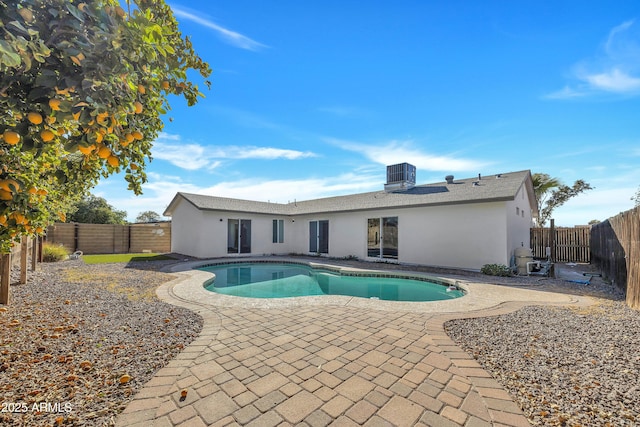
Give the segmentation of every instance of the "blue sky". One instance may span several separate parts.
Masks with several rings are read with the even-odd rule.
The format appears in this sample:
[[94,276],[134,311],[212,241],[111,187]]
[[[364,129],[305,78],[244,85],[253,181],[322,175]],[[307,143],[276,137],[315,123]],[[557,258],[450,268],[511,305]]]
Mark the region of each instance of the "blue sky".
[[222,1],[170,0],[183,34],[191,36],[195,49],[214,70],[211,90],[204,89],[206,97],[192,108],[176,97],[162,133],[155,143],[143,196],[135,197],[120,175],[102,181],[93,191],[116,208],[128,211],[130,221],[145,209],[162,213],[177,191],[285,203],[292,201],[378,190],[383,187],[387,165],[406,161],[417,166],[417,183],[441,182],[449,174],[462,178],[527,169],[560,178],[567,186],[581,178],[596,187],[555,210],[556,226],[572,226],[605,219],[633,207],[632,197],[640,184],[640,4],[636,1],[520,1],[371,1],[335,0],[311,1]]

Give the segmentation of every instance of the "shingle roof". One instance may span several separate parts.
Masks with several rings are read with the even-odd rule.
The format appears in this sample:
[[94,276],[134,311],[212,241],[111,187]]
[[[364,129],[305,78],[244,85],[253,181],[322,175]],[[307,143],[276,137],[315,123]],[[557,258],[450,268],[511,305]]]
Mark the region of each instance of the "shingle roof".
[[[293,215],[351,211],[378,209],[383,208],[428,206],[513,200],[523,184],[529,187],[529,196],[533,198],[533,191],[530,171],[526,170],[495,175],[454,180],[451,184],[444,182],[414,186],[410,190],[394,192],[379,191],[293,202],[285,204],[245,200],[178,192],[166,210],[164,216],[170,216],[178,203],[182,198],[200,210],[213,210],[280,215]],[[531,205],[535,209],[535,199],[530,199]]]

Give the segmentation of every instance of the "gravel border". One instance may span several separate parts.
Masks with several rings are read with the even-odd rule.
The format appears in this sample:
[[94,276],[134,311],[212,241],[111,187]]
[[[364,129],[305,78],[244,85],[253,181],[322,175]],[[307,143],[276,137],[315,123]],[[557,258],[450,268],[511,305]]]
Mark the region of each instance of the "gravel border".
[[0,308],[0,424],[23,425],[61,425],[108,426],[115,425],[115,415],[122,411],[137,391],[199,334],[203,324],[202,318],[191,311],[162,302],[155,295],[155,288],[174,277],[158,270],[174,261],[157,261],[86,265],[81,259],[51,264],[40,264],[38,271],[29,273],[27,285],[12,285],[10,306]]
[[[571,307],[529,306],[512,313],[499,316],[448,321],[444,326],[447,333],[454,341],[477,360],[515,399],[533,426],[634,426],[640,424],[640,336],[640,313],[626,306],[623,292],[602,281],[591,289],[587,286],[576,289],[596,297],[596,305],[584,308]],[[554,284],[555,290],[576,291],[575,285]]]

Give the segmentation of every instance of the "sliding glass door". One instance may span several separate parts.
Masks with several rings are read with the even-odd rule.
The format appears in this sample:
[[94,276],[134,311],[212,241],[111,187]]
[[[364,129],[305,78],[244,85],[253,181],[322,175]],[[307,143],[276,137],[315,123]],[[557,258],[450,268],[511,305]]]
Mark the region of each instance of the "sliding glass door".
[[241,219],[228,219],[228,253],[251,253],[251,220]]
[[382,218],[372,218],[368,219],[367,224],[368,228],[367,233],[367,255],[370,257],[396,259],[398,258],[398,217],[384,217]]
[[328,225],[328,220],[321,220],[319,221],[310,221],[309,226],[309,252],[314,253],[328,253],[329,230]]

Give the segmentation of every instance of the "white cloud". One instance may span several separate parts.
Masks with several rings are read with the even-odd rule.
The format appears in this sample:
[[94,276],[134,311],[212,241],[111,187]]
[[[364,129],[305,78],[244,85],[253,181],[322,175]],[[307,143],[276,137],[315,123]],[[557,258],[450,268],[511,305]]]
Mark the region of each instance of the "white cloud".
[[570,86],[565,86],[564,88],[558,91],[545,95],[544,98],[549,99],[569,99],[583,97],[587,95],[585,91],[569,87]]
[[400,163],[408,162],[420,169],[434,171],[456,172],[461,171],[475,171],[487,165],[487,162],[448,155],[438,155],[430,153],[416,147],[414,141],[391,141],[376,145],[342,140],[331,138],[323,138],[327,142],[336,145],[343,149],[357,152],[362,154],[370,160],[381,165],[390,165]]
[[196,144],[174,144],[158,141],[156,141],[152,150],[154,160],[155,159],[165,160],[180,168],[188,170],[196,170],[205,168],[212,169],[218,166],[220,162],[212,161],[206,153],[206,147]]
[[239,33],[225,28],[203,17],[195,14],[197,12],[192,12],[177,6],[173,5],[171,7],[176,17],[185,19],[213,30],[218,34],[220,38],[230,45],[243,49],[254,51],[256,51],[269,46],[267,46]]
[[295,150],[266,147],[230,147],[227,154],[229,158],[246,159],[250,158],[261,159],[274,159],[283,158],[291,160],[302,158],[315,157],[315,154],[307,151],[303,152]]
[[588,82],[593,89],[601,90],[609,92],[620,92],[618,93],[634,92],[640,90],[640,78],[633,77],[617,68],[612,69],[598,74],[585,75],[583,79]]
[[269,147],[241,146],[205,146],[194,143],[183,143],[178,135],[173,135],[165,133],[161,133],[155,142],[152,151],[153,158],[167,161],[178,167],[188,170],[195,170],[204,169],[211,170],[217,168],[223,159],[263,159],[267,160],[282,159],[294,160],[303,158],[316,157],[315,153],[307,151],[302,151]]
[[562,89],[543,96],[548,99],[570,99],[601,94],[632,95],[640,95],[640,32],[634,21],[626,21],[612,29],[599,51],[591,58],[586,59],[573,66],[570,76],[573,82]]

